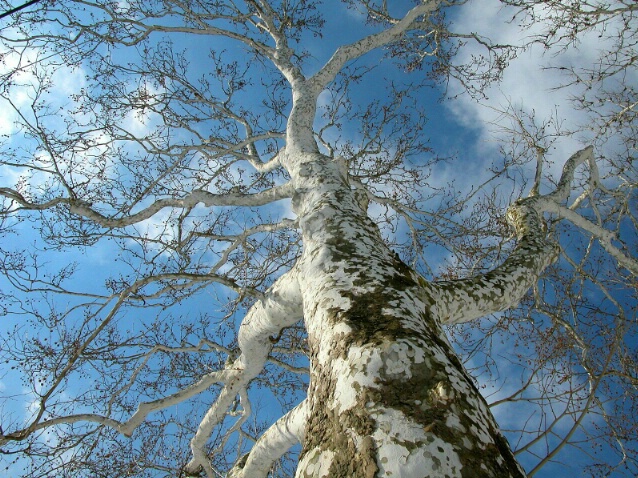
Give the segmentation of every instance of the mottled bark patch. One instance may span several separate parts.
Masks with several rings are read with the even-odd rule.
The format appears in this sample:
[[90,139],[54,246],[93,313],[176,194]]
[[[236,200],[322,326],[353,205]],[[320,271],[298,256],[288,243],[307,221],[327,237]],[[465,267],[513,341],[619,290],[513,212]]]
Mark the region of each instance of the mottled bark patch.
[[[378,470],[376,462],[376,448],[371,436],[375,428],[375,422],[365,410],[365,403],[360,402],[339,415],[334,408],[328,405],[334,403],[335,389],[335,381],[331,370],[326,370],[318,367],[314,369],[312,389],[308,393],[312,396],[311,407],[305,433],[306,439],[304,453],[313,454],[320,460],[329,457],[330,461],[326,477],[374,478]],[[324,476],[310,472],[306,472],[301,476],[305,478]]]
[[318,478],[347,478],[451,476],[457,477],[523,477],[505,441],[498,432],[485,403],[448,343],[435,315],[435,295],[429,295],[422,280],[384,245],[374,224],[358,210],[348,191],[336,192],[325,189],[301,223],[307,240],[304,260],[312,286],[305,295],[304,313],[308,326],[311,355],[311,385],[308,393],[310,410],[299,476]]
[[[480,409],[487,410],[487,406],[475,387],[466,381],[467,388],[450,387],[450,367],[431,359],[427,359],[422,363],[412,365],[410,378],[390,378],[382,374],[378,381],[379,388],[366,389],[368,403],[374,402],[381,409],[395,409],[422,426],[427,435],[438,438],[443,442],[451,445],[461,464],[460,475],[464,478],[489,477],[497,478],[514,476],[523,477],[505,439],[497,430],[495,424],[487,414],[481,413]],[[427,444],[411,443],[412,447],[427,446]],[[431,460],[442,459],[434,454]]]
[[[456,470],[449,476],[478,477],[522,477],[507,443],[498,431],[479,392],[473,384],[436,324],[425,333],[418,334],[402,326],[401,319],[383,312],[393,294],[392,290],[375,288],[363,294],[341,290],[342,295],[348,298],[351,306],[348,310],[334,310],[328,315],[334,327],[337,323],[347,323],[351,332],[338,336],[330,346],[330,359],[350,360],[348,353],[353,347],[377,350],[385,364],[374,380],[375,387],[357,387],[358,403],[339,416],[325,407],[334,397],[336,381],[328,368],[312,380],[322,384],[321,390],[312,390],[317,404],[324,404],[323,410],[317,410],[310,434],[314,435],[308,445],[342,451],[333,457],[330,477],[368,476],[361,470],[373,470],[374,459],[380,459],[372,446],[362,447],[363,438],[374,444],[371,436],[378,432],[380,425],[373,417],[395,409],[410,422],[419,426],[425,435],[422,441],[404,440],[398,435],[389,441],[406,450],[407,454],[422,453],[431,471]],[[423,312],[421,317],[424,322],[434,322]],[[360,437],[358,446],[352,436]]]

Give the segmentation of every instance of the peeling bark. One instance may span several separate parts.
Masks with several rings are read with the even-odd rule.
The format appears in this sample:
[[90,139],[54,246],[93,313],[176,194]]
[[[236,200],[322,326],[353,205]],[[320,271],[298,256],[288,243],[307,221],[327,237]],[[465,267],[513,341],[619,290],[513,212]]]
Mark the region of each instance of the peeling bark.
[[558,247],[546,238],[540,215],[529,202],[534,198],[528,198],[514,204],[508,211],[507,218],[518,235],[518,245],[502,265],[485,274],[466,279],[429,284],[426,288],[435,301],[435,309],[439,322],[447,324],[456,324],[470,321],[489,314],[505,310],[518,304],[524,295],[536,281],[540,273],[558,257]]
[[[494,421],[485,402],[458,360],[440,327],[438,296],[427,294],[427,284],[386,248],[375,226],[362,209],[337,162],[316,154],[307,154],[298,168],[307,173],[299,177],[294,203],[304,237],[304,253],[299,263],[305,320],[309,336],[311,379],[308,395],[308,416],[302,454],[296,476],[300,478],[401,476],[406,477],[442,476],[459,477],[520,477],[524,475]],[[455,294],[460,297],[460,290],[448,292],[446,306],[450,308]],[[530,261],[535,273],[548,259]],[[525,216],[521,228],[532,223]],[[546,243],[535,245],[545,251]]]

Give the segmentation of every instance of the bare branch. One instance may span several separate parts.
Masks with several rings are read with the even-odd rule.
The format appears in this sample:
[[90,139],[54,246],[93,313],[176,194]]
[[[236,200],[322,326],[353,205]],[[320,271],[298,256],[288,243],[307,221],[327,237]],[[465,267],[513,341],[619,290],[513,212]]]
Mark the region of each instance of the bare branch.
[[270,470],[274,462],[293,446],[303,440],[305,423],[307,419],[307,405],[304,401],[291,410],[274,423],[270,428],[261,435],[245,459],[239,462],[229,473],[229,478],[265,478]]
[[202,202],[206,207],[221,206],[243,206],[248,207],[261,206],[279,200],[291,197],[293,189],[288,183],[258,193],[250,194],[233,193],[224,195],[214,194],[204,190],[194,190],[182,199],[159,199],[143,210],[128,216],[118,218],[105,216],[91,207],[93,206],[77,199],[57,198],[40,204],[27,201],[19,192],[8,188],[0,189],[1,194],[17,203],[21,206],[12,210],[43,210],[52,208],[60,204],[68,204],[71,213],[81,216],[107,228],[120,228],[141,222],[151,217],[158,212],[165,208],[191,208]]
[[204,449],[205,445],[214,427],[223,419],[236,396],[251,380],[261,372],[267,360],[272,344],[269,336],[278,335],[281,329],[297,322],[302,316],[299,286],[297,276],[298,272],[293,269],[280,278],[266,293],[265,298],[253,305],[242,322],[238,337],[238,344],[242,353],[227,369],[235,372],[233,379],[228,381],[203,418],[191,442],[193,457],[187,465],[187,470],[193,474],[201,470],[212,473],[207,455]]
[[536,281],[543,270],[556,260],[558,251],[555,244],[547,240],[540,215],[529,203],[529,199],[522,199],[509,208],[507,215],[508,221],[516,231],[518,238],[517,246],[502,265],[487,273],[473,278],[431,283],[431,293],[435,299],[437,314],[443,324],[462,323],[515,306]]

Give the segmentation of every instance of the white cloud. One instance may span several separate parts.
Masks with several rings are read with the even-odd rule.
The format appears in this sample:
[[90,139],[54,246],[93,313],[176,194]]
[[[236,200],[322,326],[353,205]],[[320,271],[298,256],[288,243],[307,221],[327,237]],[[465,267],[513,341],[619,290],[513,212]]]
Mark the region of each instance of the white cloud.
[[[488,88],[485,99],[479,103],[462,94],[456,101],[447,102],[448,108],[462,125],[479,132],[479,142],[473,146],[477,151],[496,155],[497,147],[495,141],[499,136],[491,125],[510,121],[498,113],[510,104],[522,108],[529,113],[533,112],[540,122],[556,115],[566,130],[572,130],[588,121],[583,113],[574,109],[569,97],[580,92],[573,88],[556,89],[567,79],[548,66],[561,67],[593,65],[597,59],[601,48],[601,40],[596,32],[583,35],[579,45],[570,47],[559,54],[553,51],[545,51],[540,45],[534,45],[512,60],[505,72],[501,82]],[[459,18],[453,25],[457,32],[477,32],[498,44],[521,44],[533,35],[541,33],[541,25],[523,30],[514,22],[510,22],[514,10],[505,8],[496,0],[486,0],[479,2],[469,2],[461,8]],[[566,137],[558,140],[552,153],[559,165],[583,145],[574,137]],[[481,52],[482,47],[470,43],[460,51],[456,61],[469,61],[471,56]]]
[[[36,80],[33,74],[33,66],[29,67],[22,67],[22,65],[33,65],[36,59],[36,55],[34,51],[28,51],[21,55],[10,52],[0,44],[0,57],[3,59],[0,62],[0,75],[4,77],[14,71],[12,78],[13,82],[20,84],[35,84]],[[17,129],[15,123],[17,116],[13,108],[7,103],[4,104],[0,103],[0,134],[5,135],[12,135]],[[26,88],[21,87],[11,89],[7,96],[10,97],[12,103],[18,108],[27,106],[32,100]],[[0,97],[0,101],[5,102],[4,98]]]

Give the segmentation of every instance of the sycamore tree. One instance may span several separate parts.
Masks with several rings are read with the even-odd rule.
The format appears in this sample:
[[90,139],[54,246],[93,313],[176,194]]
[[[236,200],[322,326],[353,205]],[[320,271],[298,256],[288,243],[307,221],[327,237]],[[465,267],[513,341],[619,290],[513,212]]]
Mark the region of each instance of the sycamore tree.
[[[633,86],[635,59],[617,62],[617,72],[585,82],[577,64],[566,70],[573,84],[591,88],[596,79],[614,78],[579,98],[624,98],[621,106],[578,104],[598,117],[577,131],[561,129],[559,118],[538,118],[515,107],[501,110],[502,153],[496,158],[473,158],[472,164],[488,171],[465,191],[455,185],[465,166],[435,152],[427,137],[437,129],[427,114],[440,109],[432,99],[432,86],[443,84],[480,100],[520,51],[540,42],[560,50],[584,32],[618,32],[625,43],[609,41],[610,51],[628,51],[636,3],[626,2],[618,17],[586,2],[504,2],[526,29],[540,28],[519,43],[490,41],[482,31],[457,29],[455,21],[466,1],[167,1],[42,1],[5,18],[2,26],[2,145],[0,150],[2,367],[0,450],[8,471],[27,476],[127,476],[328,477],[523,476],[583,449],[594,474],[636,471],[636,323],[636,184]],[[500,431],[493,414],[506,405],[525,418],[516,429]],[[554,142],[580,134],[583,144],[564,157],[551,157]],[[509,372],[509,392],[483,397],[479,388]],[[585,21],[568,36],[552,29],[558,13]],[[506,339],[510,355],[490,346]]]

